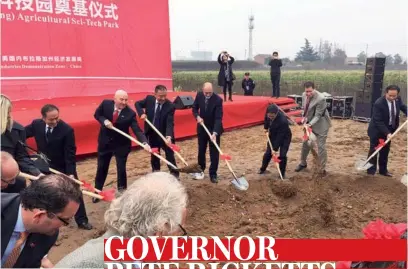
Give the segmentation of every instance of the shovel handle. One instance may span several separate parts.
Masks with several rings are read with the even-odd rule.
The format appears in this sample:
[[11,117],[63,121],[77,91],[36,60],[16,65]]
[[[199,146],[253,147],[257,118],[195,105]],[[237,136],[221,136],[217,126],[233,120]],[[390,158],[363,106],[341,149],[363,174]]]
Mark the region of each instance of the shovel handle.
[[[140,146],[147,151],[145,148],[145,146],[140,142],[131,136],[113,126],[112,125],[112,129],[117,132],[126,137]],[[162,157],[162,156],[158,154],[153,152],[149,152],[164,162],[168,165],[172,167],[173,169],[178,170],[178,168],[171,163],[166,159]]]
[[20,171],[18,176],[20,176],[30,180],[37,180],[40,178],[26,173],[21,172]]
[[[81,181],[74,178],[72,178],[65,174],[59,171],[52,168],[49,168],[49,169],[52,173],[57,174],[64,175],[70,178],[75,182],[80,185],[81,185],[85,184]],[[102,191],[95,188],[94,189],[95,191],[99,193]]]
[[[161,137],[163,141],[167,144],[167,140],[155,126],[146,118],[144,120],[148,123],[153,130]],[[188,164],[182,156],[181,156],[179,152],[173,150],[173,151],[180,160],[187,166],[188,166]]]
[[[223,152],[222,151],[216,142],[211,139],[211,135],[209,131],[203,122],[200,122],[201,125],[205,130],[213,143],[221,155],[223,155]],[[228,160],[225,160],[226,163],[230,171],[233,175],[236,180],[237,178],[237,177],[232,168]]]
[[[269,132],[266,133],[266,134],[268,141],[271,151],[272,154],[273,150],[273,149],[271,141],[270,142]],[[275,163],[277,169],[279,173],[281,179],[283,180],[283,176],[282,176],[280,168],[278,163]],[[272,155],[273,157],[273,154]]]
[[367,159],[363,165],[364,167],[381,149],[388,143],[389,143],[394,136],[408,123],[408,120],[406,121],[401,125],[399,127],[384,143],[384,145],[380,147]]

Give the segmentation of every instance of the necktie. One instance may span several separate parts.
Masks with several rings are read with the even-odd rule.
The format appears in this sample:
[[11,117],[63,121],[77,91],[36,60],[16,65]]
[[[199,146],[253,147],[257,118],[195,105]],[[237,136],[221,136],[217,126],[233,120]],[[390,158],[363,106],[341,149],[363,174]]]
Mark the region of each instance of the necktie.
[[391,103],[391,124],[393,129],[395,130],[396,124],[396,117],[395,113],[396,115],[395,111],[394,102],[393,100]]
[[115,110],[113,114],[112,122],[115,123],[117,120],[119,115],[119,111],[117,110]]
[[159,128],[160,124],[160,118],[161,104],[158,104],[158,105],[155,112],[154,122],[154,126],[157,128]]
[[208,100],[210,99],[206,98],[205,101],[205,111],[207,111],[208,104]]
[[46,138],[47,142],[47,144],[49,140],[51,135],[51,127],[47,127]]
[[25,241],[28,235],[28,232],[21,232],[20,235],[19,239],[17,240],[15,245],[12,251],[7,259],[5,263],[2,267],[5,268],[12,268],[15,264],[20,254],[22,245]]
[[304,115],[305,119],[307,115],[310,102],[310,99],[312,98],[308,97],[306,103],[304,113]]

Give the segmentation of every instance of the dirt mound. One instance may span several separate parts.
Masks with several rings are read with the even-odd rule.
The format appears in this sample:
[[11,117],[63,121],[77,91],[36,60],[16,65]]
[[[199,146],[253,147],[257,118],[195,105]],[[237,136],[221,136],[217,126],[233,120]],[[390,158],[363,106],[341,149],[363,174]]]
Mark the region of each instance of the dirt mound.
[[[394,178],[357,174],[354,167],[355,156],[362,154],[367,155],[369,142],[366,136],[366,124],[349,121],[333,121],[335,132],[328,135],[327,148],[328,154],[327,175],[323,177],[316,175],[316,167],[312,152],[308,159],[308,168],[298,173],[293,171],[298,164],[303,134],[294,127],[292,143],[288,155],[288,165],[285,183],[280,179],[275,167],[270,165],[266,174],[260,176],[256,173],[261,166],[263,154],[266,148],[266,143],[260,143],[264,138],[263,126],[227,132],[223,136],[221,145],[222,149],[227,149],[233,160],[231,164],[237,175],[244,174],[249,183],[249,189],[245,191],[236,190],[231,184],[232,176],[224,162],[220,161],[218,173],[219,184],[212,184],[208,177],[208,167],[205,180],[192,180],[189,175],[181,174],[181,180],[186,187],[189,195],[188,217],[185,227],[189,235],[200,235],[204,236],[217,235],[221,236],[230,235],[234,236],[247,235],[255,236],[268,234],[280,238],[358,238],[362,236],[361,229],[369,222],[379,218],[387,222],[406,222],[407,202],[407,188],[399,181],[406,172],[402,167],[406,167],[406,152],[399,149],[407,146],[407,138],[403,135],[396,137],[391,148],[389,166],[390,172],[394,174]],[[103,215],[110,203],[102,202],[93,205],[89,197],[84,197],[89,220],[96,229],[89,231],[79,230],[74,223],[61,229],[59,246],[53,248],[48,256],[55,263],[64,256],[80,246],[90,239],[101,235],[104,230]],[[131,153],[128,160],[128,186],[139,176],[151,171],[150,158],[145,152],[136,151]],[[92,182],[96,171],[96,157],[78,163],[78,173],[82,179]],[[182,149],[190,149],[180,152],[189,163],[197,161],[197,139],[183,140],[179,144]],[[116,166],[113,158],[106,185],[116,188]],[[210,164],[207,153],[207,163]],[[168,169],[163,165],[162,170]]]

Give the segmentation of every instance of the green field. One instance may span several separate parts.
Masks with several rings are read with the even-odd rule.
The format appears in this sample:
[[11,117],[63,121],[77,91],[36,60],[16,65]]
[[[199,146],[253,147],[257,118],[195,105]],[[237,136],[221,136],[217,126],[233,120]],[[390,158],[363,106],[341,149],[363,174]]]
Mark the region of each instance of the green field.
[[[364,81],[364,70],[352,71],[333,71],[309,70],[307,71],[283,71],[281,77],[281,95],[294,94],[300,94],[303,90],[302,85],[305,81],[310,80],[314,81],[319,91],[326,92],[336,95],[353,95],[356,90],[362,89]],[[183,91],[194,91],[200,88],[203,82],[210,81],[218,88],[217,81],[218,71],[204,71],[200,72],[194,71],[173,72],[173,85],[176,90]],[[250,71],[252,77],[255,81],[257,85],[255,91],[257,95],[271,95],[271,84],[269,71]],[[385,73],[383,86],[392,84],[396,84],[400,86],[402,91],[402,95],[406,98],[407,84],[407,71],[386,71]],[[234,71],[237,79],[233,87],[234,94],[242,94],[241,81],[244,75],[245,71]],[[219,88],[217,91],[220,92]]]

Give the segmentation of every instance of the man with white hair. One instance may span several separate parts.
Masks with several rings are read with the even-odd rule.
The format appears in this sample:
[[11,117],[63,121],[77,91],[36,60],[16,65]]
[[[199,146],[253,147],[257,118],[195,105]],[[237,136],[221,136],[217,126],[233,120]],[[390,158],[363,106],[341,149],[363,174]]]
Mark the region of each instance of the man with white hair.
[[[120,197],[111,202],[109,209],[105,213],[105,225],[107,229],[106,233],[100,237],[89,241],[82,246],[66,256],[57,263],[55,267],[62,268],[105,268],[104,257],[104,240],[112,236],[121,236],[128,238],[135,236],[164,236],[169,235],[176,236],[181,235],[186,236],[187,234],[182,225],[184,225],[186,216],[187,196],[186,190],[180,182],[171,174],[164,172],[154,172],[141,177],[134,182]],[[127,266],[123,264],[123,269]]]
[[[146,150],[151,151],[150,147],[147,143],[147,139],[140,128],[136,120],[136,113],[128,105],[128,94],[123,90],[119,90],[115,92],[114,100],[103,100],[96,110],[94,116],[94,117],[101,125],[98,140],[98,148],[97,171],[95,181],[95,189],[102,189],[104,185],[112,156],[114,155],[117,163],[117,186],[119,191],[124,191],[127,187],[126,161],[131,149],[131,141],[123,135],[112,130],[113,126],[127,134],[129,134],[129,128],[131,128],[138,140],[144,144]],[[93,198],[94,203],[99,202],[99,199]]]

